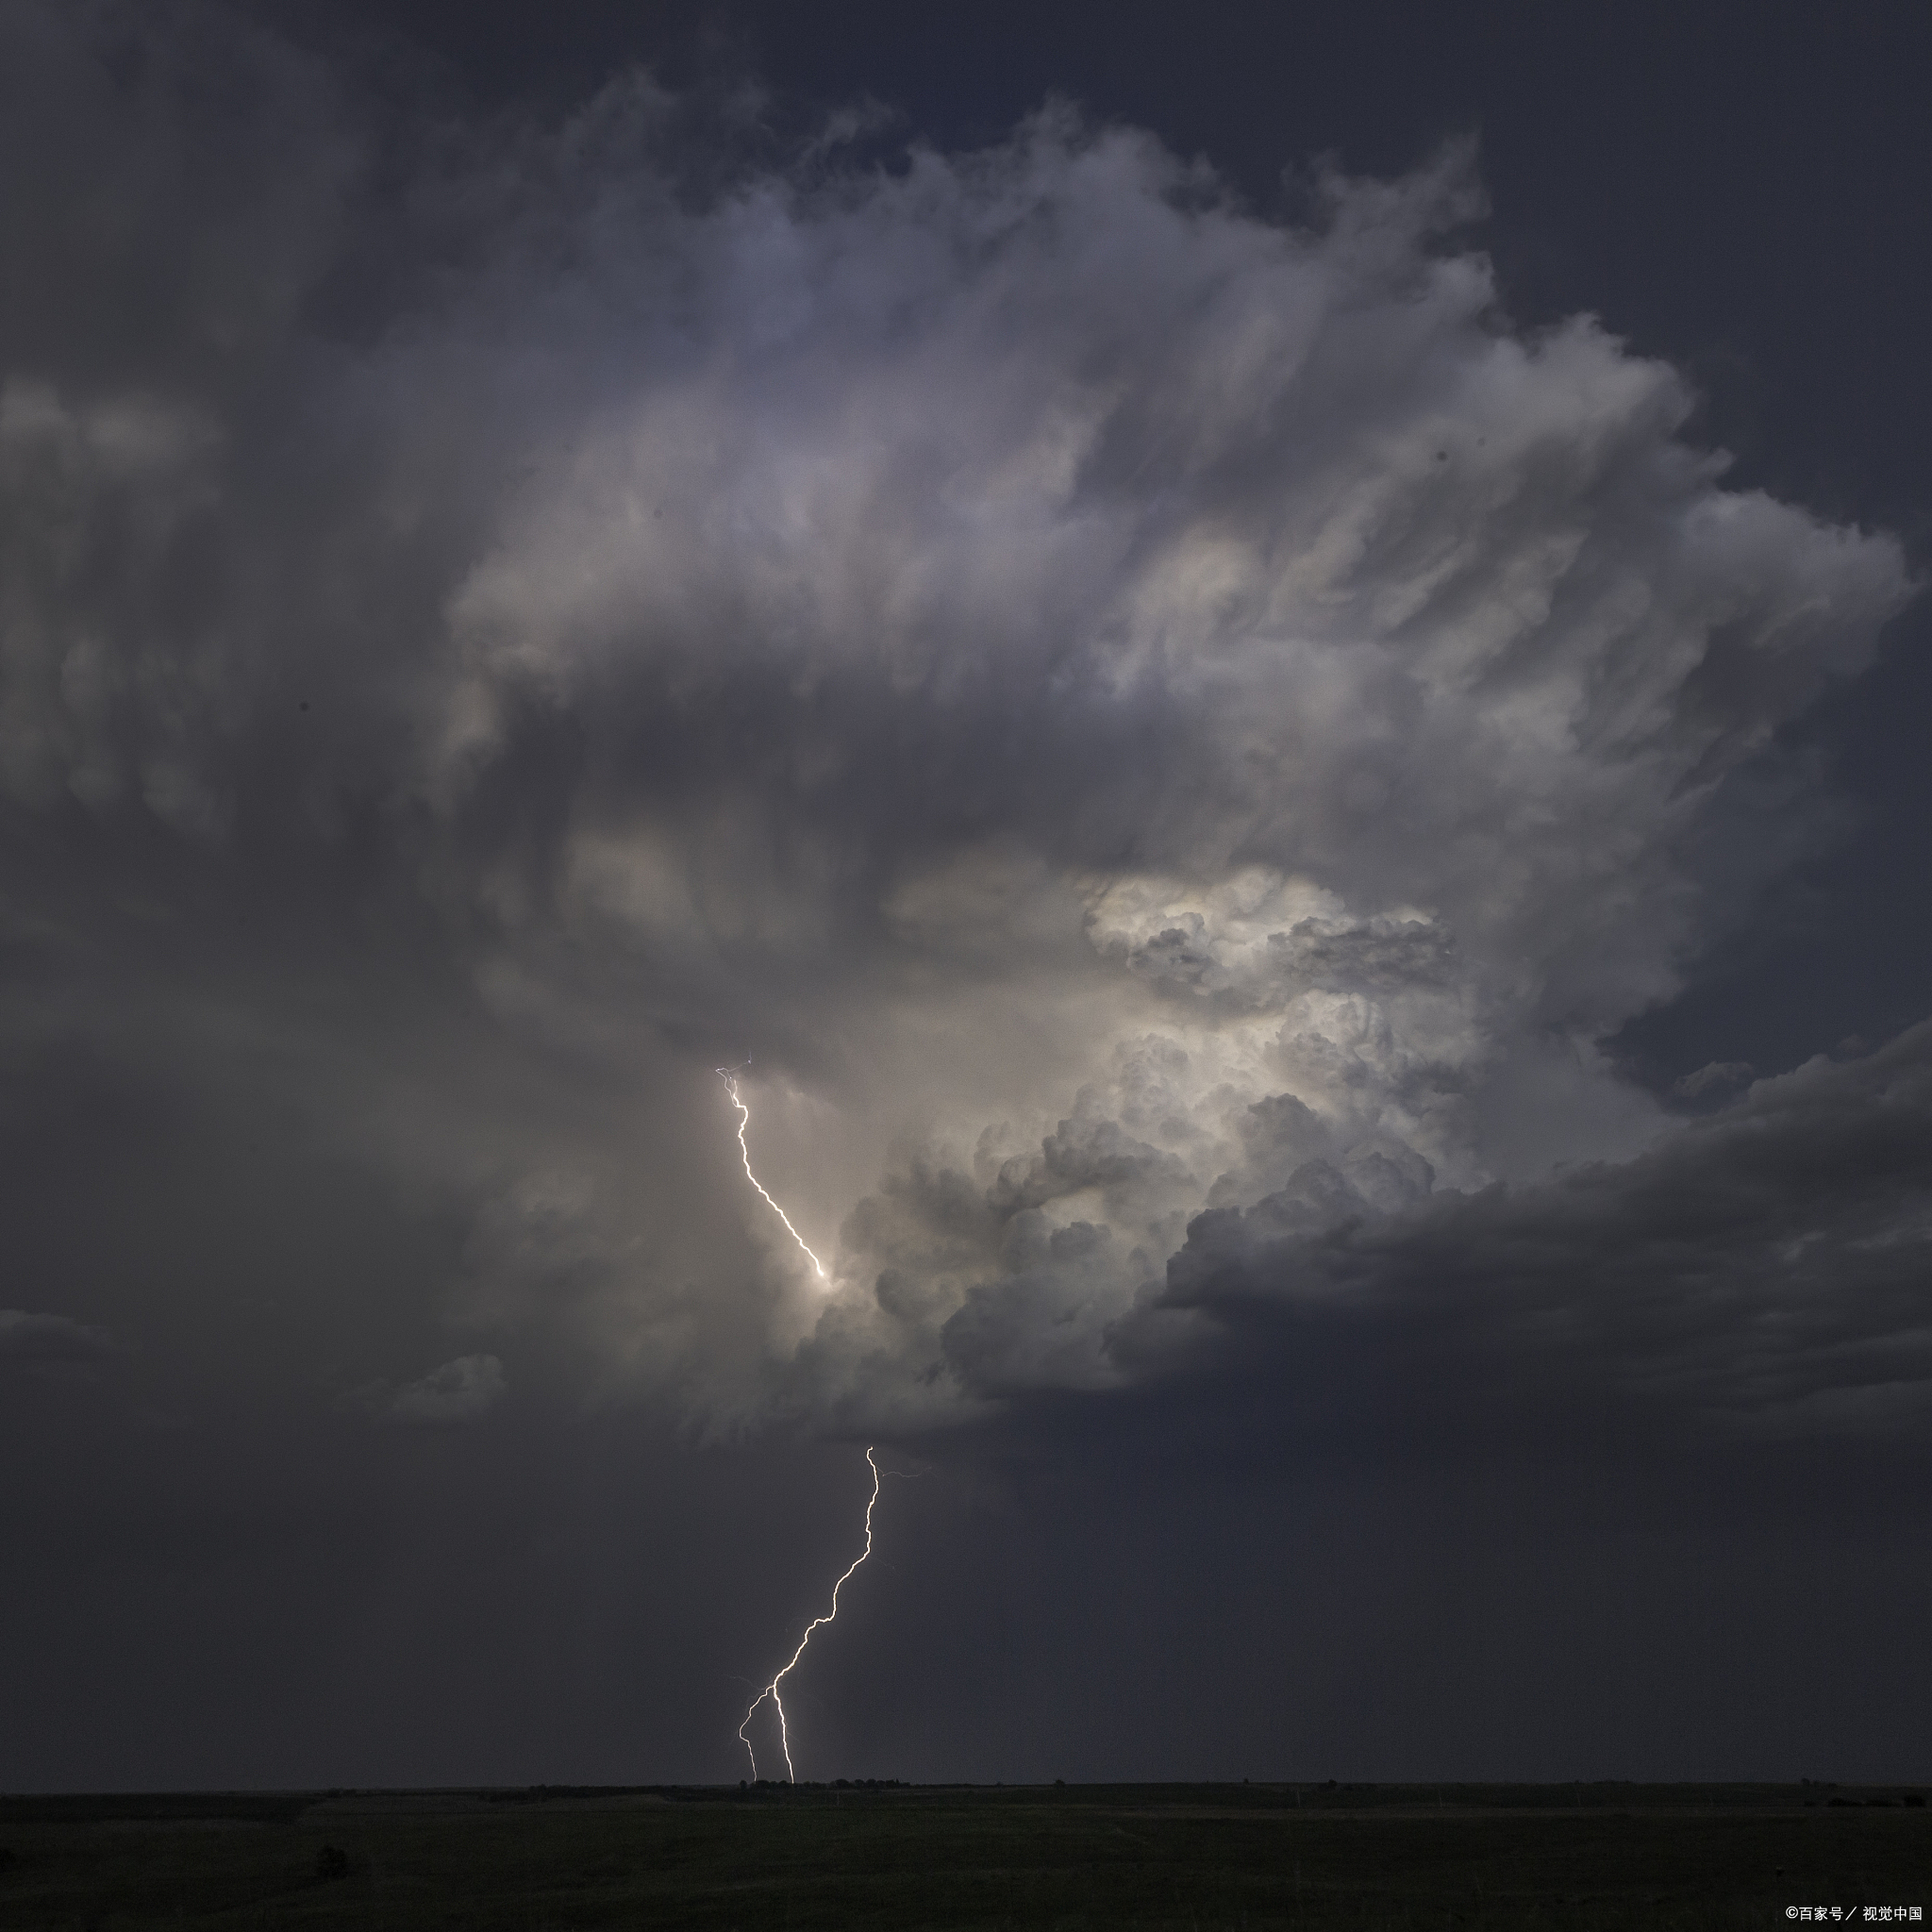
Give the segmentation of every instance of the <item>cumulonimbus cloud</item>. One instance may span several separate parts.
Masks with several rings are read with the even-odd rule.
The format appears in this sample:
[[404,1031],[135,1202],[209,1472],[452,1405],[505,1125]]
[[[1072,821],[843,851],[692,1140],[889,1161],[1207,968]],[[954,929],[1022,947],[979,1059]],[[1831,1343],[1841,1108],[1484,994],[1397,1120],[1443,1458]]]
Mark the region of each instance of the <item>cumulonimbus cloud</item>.
[[[664,1259],[667,1224],[700,1212],[764,1232],[721,1126],[715,1188],[593,1185],[527,1108],[452,1124],[398,1160],[475,1138],[475,1307],[529,1308],[566,1271],[636,1363],[707,1413],[919,1424],[1026,1390],[1109,1387],[1155,1374],[1271,1269],[1296,1282],[1354,1253],[1408,1281],[1424,1250],[1584,1198],[1574,1179],[1493,1204],[1558,1159],[1625,1161],[1628,1189],[1720,1141],[1687,1138],[1602,1062],[1594,1041],[1673,988],[1716,916],[1698,873],[1700,824],[1718,791],[1827,684],[1859,672],[1908,589],[1897,544],[1724,484],[1724,459],[1686,441],[1687,386],[1586,317],[1534,334],[1513,328],[1465,228],[1480,200],[1465,153],[1394,183],[1334,180],[1308,226],[1262,220],[1148,137],[1050,109],[982,153],[754,165],[730,149],[700,188],[675,163],[686,110],[641,78],[614,85],[563,126],[459,135],[404,164],[336,80],[262,40],[227,48],[313,134],[291,159],[255,108],[225,138],[276,160],[217,206],[195,135],[162,110],[186,58],[162,24],[138,74],[43,11],[25,40],[70,126],[57,202],[115,168],[175,184],[139,256],[109,237],[79,279],[108,296],[165,285],[148,335],[67,341],[28,316],[0,384],[6,583],[0,785],[19,811],[167,831],[215,868],[341,879],[462,975],[495,1025],[579,1041],[650,1039],[701,1066],[756,1046],[774,1191],[841,1250],[828,1300],[774,1248],[753,1285]],[[1790,827],[1767,818],[1759,846],[1774,867]]]
[[1480,1409],[1623,1404],[1673,1429],[1693,1423],[1732,1436],[1826,1432],[1910,1437],[1932,1420],[1932,1336],[1925,1285],[1932,1220],[1932,1022],[1867,1057],[1842,1065],[1823,1058],[1753,1087],[1746,1098],[1625,1163],[1587,1163],[1525,1187],[1439,1195],[1390,1215],[1348,1198],[1339,1176],[1315,1165],[1249,1208],[1212,1210],[1196,1221],[1170,1268],[1159,1307],[1202,1310],[1252,1374],[1258,1351],[1274,1355],[1313,1393],[1336,1332],[1374,1339],[1389,1381],[1409,1427],[1424,1430]]

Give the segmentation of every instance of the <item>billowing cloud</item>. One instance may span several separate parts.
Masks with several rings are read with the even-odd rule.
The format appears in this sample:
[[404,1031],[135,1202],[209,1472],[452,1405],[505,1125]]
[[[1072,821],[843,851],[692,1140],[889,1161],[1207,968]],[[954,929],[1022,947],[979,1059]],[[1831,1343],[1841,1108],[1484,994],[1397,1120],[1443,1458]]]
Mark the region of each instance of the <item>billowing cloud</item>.
[[[1819,1060],[1753,1087],[1746,1098],[1626,1163],[1586,1163],[1532,1185],[1438,1196],[1386,1213],[1319,1160],[1248,1208],[1213,1209],[1193,1223],[1155,1308],[1202,1310],[1253,1374],[1259,1348],[1331,1423],[1336,1388],[1324,1366],[1339,1337],[1354,1363],[1379,1359],[1387,1375],[1375,1411],[1423,1434],[1529,1407],[1592,1417],[1618,1404],[1651,1430],[1713,1430],[1724,1436],[1833,1433],[1916,1436],[1932,1417],[1932,1023],[1850,1065]],[[1116,1345],[1134,1351],[1131,1324]]]
[[[265,1091],[397,1192],[462,1222],[461,1258],[421,1310],[491,1341],[565,1335],[600,1379],[645,1387],[704,1423],[926,1426],[1029,1391],[1113,1389],[1190,1362],[1277,1285],[1420,1309],[1437,1274],[1473,1281],[1524,1241],[1595,1254],[1561,1320],[1639,1360],[1610,1274],[1652,1251],[1588,1232],[1798,1119],[1768,1089],[1690,1130],[1615,1074],[1595,1042],[1673,989],[1750,880],[1709,891],[1710,808],[1830,682],[1857,675],[1908,591],[1898,545],[1724,484],[1724,459],[1686,441],[1687,386],[1589,319],[1519,331],[1465,230],[1481,199],[1465,153],[1392,184],[1333,179],[1307,226],[1262,221],[1149,137],[1049,109],[982,153],[844,161],[823,143],[777,163],[633,75],[564,122],[404,140],[319,66],[227,23],[225,119],[180,112],[209,16],[88,16],[9,14],[8,70],[35,75],[33,114],[7,121],[63,210],[121,183],[132,227],[31,225],[14,239],[23,295],[0,379],[0,791],[39,843],[4,916],[19,961],[7,1048],[25,1059],[76,1035],[179,1084]],[[743,1184],[713,1064],[744,1058],[759,1174],[835,1269],[824,1291]],[[1830,1408],[1856,1339],[1795,1325],[1768,1374],[1787,1407]],[[1816,1201],[1817,1255],[1857,1276],[1917,1208]],[[502,1387],[499,1357],[474,1353],[404,1390],[397,1414],[474,1413]],[[1751,865],[1773,872],[1807,822],[1795,765],[1762,813]],[[1768,1210],[1705,1233],[1740,1257],[1805,1237]],[[1845,1291],[1873,1349],[1907,1346],[1890,1289]],[[1846,1117],[1882,1102],[1851,1075],[1803,1075]],[[39,292],[57,278],[102,319],[63,331]],[[402,1344],[371,1317],[366,1368],[395,1387]],[[1684,1284],[1686,1333],[1746,1305]]]

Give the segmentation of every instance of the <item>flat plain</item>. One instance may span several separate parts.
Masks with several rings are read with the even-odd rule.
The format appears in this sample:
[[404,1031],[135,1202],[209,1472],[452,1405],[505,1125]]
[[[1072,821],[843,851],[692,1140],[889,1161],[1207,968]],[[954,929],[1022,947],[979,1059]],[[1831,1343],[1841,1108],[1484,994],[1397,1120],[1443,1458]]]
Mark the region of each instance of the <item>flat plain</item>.
[[1259,1932],[1264,1928],[1648,1928],[1653,1932],[1787,1924],[1796,1907],[1862,1924],[1868,1905],[1895,1924],[1932,1905],[1932,1811],[1913,1788],[1596,1784],[1513,1786],[1292,1784],[960,1787],[852,1785],[0,1797],[0,1927],[58,1932],[345,1927],[361,1932],[579,1932],[614,1927],[764,1932],[764,1928],[1026,1928]]

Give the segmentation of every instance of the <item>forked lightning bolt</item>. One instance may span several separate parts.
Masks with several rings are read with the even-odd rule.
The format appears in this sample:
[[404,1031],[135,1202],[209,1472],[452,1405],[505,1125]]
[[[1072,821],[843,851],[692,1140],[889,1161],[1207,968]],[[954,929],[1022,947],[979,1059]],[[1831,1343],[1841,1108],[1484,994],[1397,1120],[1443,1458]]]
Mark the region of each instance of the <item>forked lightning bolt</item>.
[[[880,1473],[870,1445],[864,1454],[874,1479],[864,1515],[864,1548],[834,1584],[828,1612],[808,1624],[792,1656],[751,1702],[738,1730],[750,1757],[754,1777],[758,1776],[756,1752],[745,1733],[759,1706],[769,1698],[776,1710],[789,1781],[796,1783],[789,1744],[789,1725],[778,1688],[802,1658],[814,1631],[836,1619],[840,1589],[873,1553],[873,1513],[880,1492]],[[781,1208],[758,1181],[751,1166],[745,1136],[751,1115],[739,1091],[736,1067],[721,1067],[716,1070],[740,1115],[738,1135],[745,1174],[754,1188],[780,1220],[822,1279],[827,1278],[825,1269]]]
[[741,1096],[736,1076],[739,1068],[720,1068],[714,1070],[724,1081],[732,1103],[741,1115],[738,1136],[746,1174],[755,1189],[776,1214],[795,1241],[810,1261],[821,1280],[827,1278],[826,1272],[817,1257],[798,1233],[780,1206],[759,1183],[751,1167],[745,1138],[750,1117],[748,1108]]
[[756,1752],[744,1732],[760,1705],[769,1697],[778,1713],[781,1743],[790,1782],[796,1783],[789,1748],[789,1729],[778,1686],[798,1663],[815,1630],[836,1619],[840,1589],[873,1553],[872,1517],[880,1491],[880,1474],[870,1445],[865,1456],[874,1476],[873,1490],[865,1510],[865,1547],[833,1586],[830,1609],[808,1625],[791,1659],[755,1697],[740,1725],[739,1734],[751,1758],[753,1776],[757,1776]]

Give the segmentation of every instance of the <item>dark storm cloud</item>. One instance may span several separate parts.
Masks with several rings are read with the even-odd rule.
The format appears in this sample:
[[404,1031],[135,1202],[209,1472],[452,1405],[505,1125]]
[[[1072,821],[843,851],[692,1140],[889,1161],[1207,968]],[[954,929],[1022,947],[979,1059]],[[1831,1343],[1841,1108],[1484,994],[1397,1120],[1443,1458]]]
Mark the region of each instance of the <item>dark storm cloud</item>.
[[[809,1500],[844,1464],[797,1438],[877,1428],[1037,1461],[1073,1417],[1095,1443],[1257,1395],[1300,1444],[1488,1430],[1533,1459],[1560,1392],[1615,1426],[1900,1440],[1922,1428],[1923,1039],[1765,1082],[1726,1062],[1682,1084],[1694,1124],[1623,1077],[1596,1041],[1661,998],[1827,810],[1783,728],[1864,667],[1910,589],[1896,542],[1725,485],[1724,459],[1686,440],[1690,388],[1590,319],[1516,331],[1468,229],[1482,197],[1465,152],[1394,182],[1327,180],[1303,228],[1260,220],[1151,137],[1052,108],[977,153],[852,156],[853,123],[787,148],[746,90],[686,101],[632,73],[559,116],[425,108],[210,8],[10,6],[0,18],[0,169],[10,274],[0,302],[0,1116],[22,1310],[0,1316],[0,1361],[71,1374],[115,1338],[116,1369],[0,1412],[48,1550],[170,1578],[165,1628],[192,1633],[220,1576],[251,1575],[330,1659],[304,1708],[327,1735],[338,1687],[489,1668],[529,1693],[525,1737],[552,1737],[527,1656],[678,1658],[682,1762],[701,1764],[770,1611],[844,1520]],[[746,1061],[752,1158],[835,1277],[822,1287],[745,1181],[717,1065]],[[458,1657],[431,1603],[439,1562],[506,1620]],[[771,1443],[743,1487],[670,1440]],[[933,1521],[974,1523],[971,1472]]]
[[[1332,1169],[1314,1163],[1250,1208],[1211,1210],[1194,1223],[1155,1307],[1204,1312],[1249,1375],[1262,1355],[1325,1426],[1345,1426],[1346,1405],[1361,1391],[1334,1377],[1338,1359],[1374,1377],[1378,1425],[1426,1437],[1446,1428],[1503,1432],[1532,1408],[1550,1421],[1620,1403],[1631,1428],[1686,1433],[1923,1435],[1932,1405],[1932,1026],[1920,1026],[1870,1058],[1843,1066],[1821,1060],[1755,1087],[1747,1098],[1624,1164],[1589,1163],[1526,1188],[1501,1187],[1379,1214]],[[1134,1352],[1134,1324],[1125,1324],[1116,1345]]]
[[[848,1541],[867,1471],[842,1435],[876,1427],[930,1446],[931,1479],[889,1486],[860,1642],[801,1691],[805,1770],[945,1775],[1407,1767],[1422,1711],[1452,1773],[1467,1738],[1507,1773],[1529,1702],[1565,1710],[1612,1603],[1647,1637],[1584,1726],[1644,1771],[1716,1657],[1759,1765],[1843,1734],[1906,1759],[1924,1707],[1889,1507],[1924,1440],[1924,1036],[1767,1081],[1725,1058],[1659,1102],[1603,1053],[1830,815],[1784,726],[1860,674],[1908,587],[1896,542],[1727,485],[1682,377],[1587,319],[1517,331],[1467,230],[1481,196],[1466,154],[1391,183],[1330,179],[1300,229],[1259,219],[1150,137],[1051,109],[978,152],[852,156],[849,125],[787,146],[750,88],[683,99],[631,73],[566,111],[467,115],[402,65],[333,69],[219,8],[12,6],[0,32],[0,1140],[11,1312],[0,1315],[8,1643],[43,1667],[9,1674],[0,1782],[108,1783],[739,1775],[741,1690]],[[822,1288],[744,1179],[717,1066],[745,1061],[751,1158],[836,1278]],[[1861,1607],[1773,1597],[1798,1557],[1836,1575],[1851,1548],[1894,1579]],[[1907,1688],[1866,1724],[1834,1692],[1848,1656],[1902,1659]],[[1790,1604],[1759,1647],[1674,1633],[1743,1600]],[[1792,1530],[1790,1471],[1853,1472],[1898,1457]],[[1674,1561],[1605,1588],[1632,1522]],[[1674,1481],[1714,1442],[1732,1459],[1722,1507]],[[1614,1473],[1657,1439],[1684,1451],[1655,1494]],[[1591,1485],[1542,1466],[1584,1442]],[[1436,1624],[1464,1603],[1455,1670]]]
[[[992,1385],[1106,1382],[1110,1327],[1142,1301],[1203,1209],[1251,1209],[1315,1158],[1377,1208],[1642,1145],[1669,1122],[1596,1056],[1595,1038],[1664,994],[1722,912],[1696,870],[1707,808],[1827,681],[1857,672],[1907,588],[1896,546],[1722,485],[1723,460],[1685,444],[1686,387],[1585,320],[1521,338],[1502,319],[1487,262],[1453,239],[1481,205],[1463,154],[1397,184],[1327,181],[1317,227],[1271,226],[1147,137],[1050,110],[983,153],[846,166],[832,138],[775,161],[735,96],[698,111],[631,75],[560,122],[410,126],[320,64],[214,10],[16,10],[10,139],[49,188],[20,203],[0,430],[6,531],[0,776],[25,832],[9,1037],[27,1057],[81,1039],[229,1108],[270,1093],[325,1144],[469,1224],[460,1259],[417,1303],[469,1361],[521,1326],[569,1328],[596,1364],[731,1428],[778,1405],[912,1416]],[[743,1053],[765,1174],[821,1247],[850,1243],[826,1304],[734,1174],[706,1068]],[[1758,815],[1758,869],[1803,843],[1797,809]],[[422,1372],[371,1339],[383,1387]]]
[[[931,1367],[982,1398],[1052,1388],[1173,1388],[1212,1404],[1218,1384],[1266,1399],[1283,1441],[1434,1444],[1468,1439],[1524,1453],[1563,1435],[1635,1441],[1844,1436],[1923,1441],[1932,1411],[1932,1027],[1921,1026],[1863,1060],[1810,1062],[1625,1162],[1582,1162],[1541,1182],[1436,1191],[1427,1166],[1394,1143],[1338,1160],[1324,1124],[1290,1095],[1252,1106],[1247,1138],[1282,1178],[1249,1206],[1215,1206],[1192,1219],[1171,1259],[1143,1248],[1125,1264],[1138,1291],[1096,1337],[1085,1332],[1124,1258],[1111,1253],[1107,1190],[1141,1190],[1171,1155],[1123,1140],[1113,1123],[1065,1122],[1034,1160],[1009,1159],[983,1192],[957,1173],[915,1172],[864,1209],[849,1239],[891,1258],[876,1288],[885,1313],[922,1338]],[[1040,1207],[1095,1188],[1101,1214],[1054,1228]],[[946,1250],[908,1236],[908,1228],[948,1230]],[[953,1295],[921,1287],[908,1255]]]

